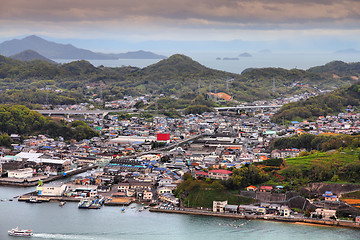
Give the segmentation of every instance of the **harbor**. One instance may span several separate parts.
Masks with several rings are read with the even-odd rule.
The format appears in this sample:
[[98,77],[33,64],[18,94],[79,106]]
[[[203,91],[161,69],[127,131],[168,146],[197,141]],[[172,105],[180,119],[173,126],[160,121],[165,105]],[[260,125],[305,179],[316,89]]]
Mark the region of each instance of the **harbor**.
[[[9,216],[0,219],[0,239],[15,239],[8,235],[8,230],[17,226],[21,229],[32,229],[33,233],[32,239],[38,240],[43,239],[81,239],[88,240],[92,239],[107,240],[119,239],[136,240],[145,239],[149,240],[184,239],[192,240],[205,238],[209,240],[222,239],[226,240],[237,239],[241,237],[245,240],[251,240],[258,239],[260,234],[263,240],[277,239],[282,240],[292,236],[292,240],[299,240],[304,239],[304,231],[312,237],[308,239],[320,239],[337,240],[340,236],[342,240],[352,240],[358,238],[359,230],[350,228],[330,227],[323,227],[319,225],[310,225],[292,224],[276,221],[259,221],[252,219],[245,219],[230,217],[220,217],[178,213],[168,214],[147,209],[140,211],[141,204],[133,204],[122,207],[109,207],[105,206],[97,210],[84,210],[78,208],[78,202],[67,202],[62,208],[57,201],[44,202],[40,204],[30,204],[16,200],[0,202],[3,216]],[[26,188],[13,188],[0,186],[0,197],[10,199],[32,189]]]
[[347,221],[322,220],[307,218],[286,217],[273,215],[254,215],[244,214],[224,213],[220,213],[202,210],[194,209],[183,209],[179,210],[171,209],[162,209],[155,207],[150,208],[150,212],[154,212],[174,214],[183,214],[190,215],[205,216],[227,218],[238,219],[255,220],[272,221],[288,223],[296,223],[313,224],[317,226],[328,226],[354,228],[360,230],[360,224],[358,223]]

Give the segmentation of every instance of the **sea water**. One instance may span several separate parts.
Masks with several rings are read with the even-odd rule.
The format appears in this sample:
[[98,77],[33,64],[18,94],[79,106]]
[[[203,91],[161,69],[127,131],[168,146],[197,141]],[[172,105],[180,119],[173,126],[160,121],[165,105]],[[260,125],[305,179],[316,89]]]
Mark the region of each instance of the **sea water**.
[[[356,54],[342,54],[320,53],[258,53],[252,54],[252,57],[238,57],[238,53],[232,52],[185,52],[184,54],[203,65],[210,68],[239,74],[244,70],[248,68],[262,68],[271,67],[289,69],[301,69],[305,70],[311,67],[325,64],[332,61],[339,60],[346,62],[360,62],[360,56]],[[115,67],[128,66],[143,68],[161,61],[158,59],[120,59],[116,60],[87,60],[95,66]],[[63,59],[55,59],[56,62],[61,63],[67,63],[75,60]],[[222,59],[225,58],[238,58],[238,60],[215,60],[218,58]],[[160,53],[163,55],[170,56],[175,53]]]
[[[132,204],[122,214],[121,207],[104,206],[100,209],[78,209],[77,204],[69,202],[62,207],[56,202],[52,202],[37,204],[32,204],[18,201],[12,197],[35,190],[32,188],[17,188],[0,186],[0,212],[0,239],[16,239],[7,235],[7,231],[17,226],[22,229],[32,229],[34,234],[31,239],[87,239],[111,240],[115,239],[138,240],[197,240],[201,239],[212,240],[218,239],[225,240],[230,239],[253,240],[304,240],[317,240],[321,239],[332,240],[349,240],[360,239],[360,230],[334,227],[314,226],[284,223],[263,221],[246,220],[242,219],[238,220],[224,218],[160,213],[152,213],[147,210],[141,212],[137,210],[140,206]],[[15,237],[20,240],[29,238]]]

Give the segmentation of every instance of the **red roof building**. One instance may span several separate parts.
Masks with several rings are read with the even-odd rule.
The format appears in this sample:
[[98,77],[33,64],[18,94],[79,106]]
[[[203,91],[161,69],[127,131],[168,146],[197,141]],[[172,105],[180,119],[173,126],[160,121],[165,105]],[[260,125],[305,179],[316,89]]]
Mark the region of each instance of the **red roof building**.
[[215,169],[217,170],[213,170],[209,171],[209,178],[213,179],[224,180],[228,180],[230,177],[232,173],[232,171],[221,169]]
[[273,188],[272,186],[260,186],[260,192],[270,192],[274,189]]
[[208,175],[210,175],[206,172],[202,171],[198,171],[195,173],[195,177],[198,178],[208,178]]

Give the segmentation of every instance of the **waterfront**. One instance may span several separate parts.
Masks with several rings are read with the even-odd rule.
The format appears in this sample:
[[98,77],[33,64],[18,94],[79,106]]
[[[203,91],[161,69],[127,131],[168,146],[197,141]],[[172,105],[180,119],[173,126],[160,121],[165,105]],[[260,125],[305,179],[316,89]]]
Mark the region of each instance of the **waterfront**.
[[[15,201],[0,201],[0,239],[15,239],[7,235],[7,230],[18,226],[24,229],[32,229],[34,233],[33,239],[115,239],[127,239],[131,240],[142,239],[205,239],[242,239],[246,240],[259,239],[273,239],[282,240],[290,237],[294,240],[307,239],[318,239],[337,240],[358,239],[360,234],[359,230],[341,228],[323,227],[262,221],[237,220],[222,218],[173,214],[153,213],[146,211],[139,212],[135,208],[127,207],[123,214],[120,207],[104,207],[98,210],[86,210],[77,208],[77,203],[68,203],[62,207],[56,202],[37,204],[30,204],[21,202]],[[33,190],[33,188],[14,188],[1,186],[0,191],[0,199],[8,199]]]

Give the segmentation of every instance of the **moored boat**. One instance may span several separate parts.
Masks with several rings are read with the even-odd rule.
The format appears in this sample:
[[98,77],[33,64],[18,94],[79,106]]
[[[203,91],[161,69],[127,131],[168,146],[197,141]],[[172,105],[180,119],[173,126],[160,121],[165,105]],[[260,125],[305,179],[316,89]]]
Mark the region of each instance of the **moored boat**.
[[27,200],[26,201],[26,202],[31,203],[42,203],[42,200],[40,200],[33,196],[32,196]]
[[92,204],[92,200],[89,199],[89,198],[85,198],[81,200],[78,205],[78,208],[89,208],[91,205]]
[[32,230],[24,230],[20,229],[17,227],[8,231],[8,235],[13,236],[20,236],[31,237],[32,235]]

